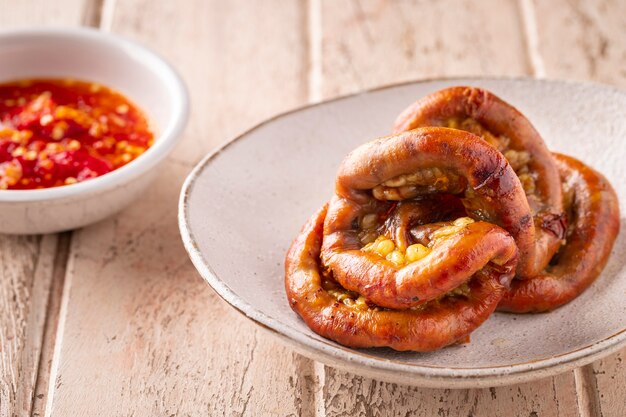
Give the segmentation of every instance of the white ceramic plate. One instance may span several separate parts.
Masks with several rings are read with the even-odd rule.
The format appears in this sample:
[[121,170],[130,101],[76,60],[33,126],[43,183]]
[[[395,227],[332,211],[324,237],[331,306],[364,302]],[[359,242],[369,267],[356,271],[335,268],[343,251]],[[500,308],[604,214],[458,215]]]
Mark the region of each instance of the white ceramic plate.
[[622,207],[626,207],[626,116],[626,93],[600,85],[520,79],[447,79],[406,84],[363,93],[304,108],[275,118],[252,129],[202,161],[189,176],[182,191],[180,205],[180,228],[186,248],[200,273],[221,297],[256,323],[269,330],[298,351],[316,360],[360,374],[389,381],[435,387],[469,387],[502,385],[526,381],[557,374],[605,356],[626,344],[626,270],[625,265],[626,233],[621,232],[608,265],[599,279],[581,296],[569,304],[549,314],[523,315],[496,313],[474,333],[470,344],[450,347],[428,354],[394,352],[389,349],[348,349],[314,334],[289,307],[284,292],[284,255],[305,220],[332,195],[334,175],[339,163],[350,150],[371,139],[387,134],[397,114],[417,98],[451,85],[472,85],[489,89],[518,108],[533,122],[551,149],[577,157],[604,173],[616,188]]

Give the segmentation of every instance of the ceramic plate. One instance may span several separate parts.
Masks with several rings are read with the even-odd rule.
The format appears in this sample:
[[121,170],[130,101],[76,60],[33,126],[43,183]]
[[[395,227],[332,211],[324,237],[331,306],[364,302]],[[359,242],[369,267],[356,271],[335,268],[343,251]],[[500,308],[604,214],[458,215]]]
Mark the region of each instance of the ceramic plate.
[[340,162],[349,151],[365,142],[388,133],[397,114],[415,100],[439,89],[454,85],[471,85],[489,89],[522,111],[542,134],[550,149],[580,158],[606,175],[617,190],[622,208],[626,206],[626,116],[626,93],[601,85],[521,79],[446,79],[398,85],[314,105],[276,117],[250,130],[203,160],[188,177],[181,194],[179,221],[184,244],[200,274],[226,302],[306,356],[355,373],[394,382],[433,387],[476,387],[517,383],[557,374],[605,356],[626,344],[626,236],[623,225],[608,265],[597,281],[581,296],[566,306],[547,314],[523,315],[495,313],[474,333],[470,344],[450,347],[431,353],[403,353],[385,349],[348,349],[313,333],[289,307],[284,290],[284,255],[306,219],[331,196],[335,172]]

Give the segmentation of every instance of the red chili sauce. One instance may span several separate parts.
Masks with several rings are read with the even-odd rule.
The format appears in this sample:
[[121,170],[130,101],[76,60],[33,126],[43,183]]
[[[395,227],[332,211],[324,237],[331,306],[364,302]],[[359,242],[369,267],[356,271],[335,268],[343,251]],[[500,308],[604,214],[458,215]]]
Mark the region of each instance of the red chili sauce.
[[0,189],[34,189],[54,187],[76,183],[103,175],[128,163],[140,155],[153,144],[154,137],[144,113],[121,94],[99,84],[67,79],[41,79],[20,81],[0,84]]

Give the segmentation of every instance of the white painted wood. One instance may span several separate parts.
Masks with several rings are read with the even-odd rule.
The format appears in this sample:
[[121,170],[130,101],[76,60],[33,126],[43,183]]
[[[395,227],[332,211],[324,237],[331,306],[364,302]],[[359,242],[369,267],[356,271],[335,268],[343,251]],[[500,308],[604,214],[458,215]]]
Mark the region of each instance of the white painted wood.
[[591,400],[593,406],[600,412],[603,417],[620,417],[626,415],[626,351],[622,351],[614,355],[599,361],[585,368],[587,373],[586,383],[591,385],[595,395]]
[[520,385],[483,389],[464,390],[444,389],[428,389],[385,383],[328,368],[326,368],[323,392],[323,401],[327,416],[476,416],[484,417],[519,416],[578,416],[574,381],[570,373],[556,377]]
[[27,28],[47,26],[78,26],[84,23],[85,15],[88,11],[88,0],[59,0],[51,1],[21,0],[17,1],[11,0],[0,0],[0,30],[7,29]]
[[52,274],[52,268],[56,245],[56,236],[41,237],[15,237],[1,236],[0,241],[0,415],[13,415],[30,412],[37,374]]
[[528,73],[529,65],[526,53],[521,20],[516,2],[512,0],[502,1],[443,0],[439,1],[406,0],[394,1],[360,0],[341,2],[322,0],[322,69],[324,76],[321,83],[324,96],[328,97],[386,84],[418,79],[447,76],[490,75],[523,75]]
[[532,0],[536,13],[539,51],[543,60],[547,77],[597,81],[615,85],[624,88],[626,85],[626,2],[619,0]]

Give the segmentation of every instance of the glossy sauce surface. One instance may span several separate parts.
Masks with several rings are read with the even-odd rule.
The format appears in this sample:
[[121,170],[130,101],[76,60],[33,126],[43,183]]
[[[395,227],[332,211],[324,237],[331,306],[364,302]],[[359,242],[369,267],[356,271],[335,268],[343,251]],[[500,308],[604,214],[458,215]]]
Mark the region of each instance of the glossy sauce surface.
[[37,189],[73,184],[103,175],[129,163],[143,153],[153,144],[154,138],[149,122],[141,110],[121,94],[103,85],[70,79],[33,79],[0,84],[0,189]]

